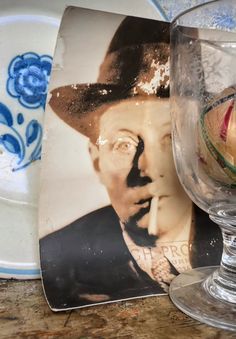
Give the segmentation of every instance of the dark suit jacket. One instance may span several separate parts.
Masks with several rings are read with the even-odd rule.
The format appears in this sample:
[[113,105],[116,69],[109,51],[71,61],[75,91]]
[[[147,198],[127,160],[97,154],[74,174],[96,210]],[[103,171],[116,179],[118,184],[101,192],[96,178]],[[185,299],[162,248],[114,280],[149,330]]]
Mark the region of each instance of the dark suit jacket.
[[[139,267],[131,255],[124,241],[119,221],[114,209],[110,206],[108,206],[91,213],[79,219],[67,226],[41,239],[40,244],[41,265],[45,291],[50,306],[54,309],[63,309],[91,304],[98,302],[116,300],[148,295],[159,294],[164,293],[161,287],[154,281],[143,271]],[[195,247],[192,245],[192,252],[195,256]],[[206,244],[202,242],[203,250],[205,250]],[[217,257],[213,256],[217,262]]]

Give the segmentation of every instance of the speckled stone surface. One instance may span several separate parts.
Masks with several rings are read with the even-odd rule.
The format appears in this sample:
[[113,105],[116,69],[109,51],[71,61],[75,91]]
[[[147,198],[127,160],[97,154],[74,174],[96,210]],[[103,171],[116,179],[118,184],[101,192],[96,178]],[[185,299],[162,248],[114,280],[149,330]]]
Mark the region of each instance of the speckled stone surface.
[[6,281],[2,280],[0,283],[0,339],[25,338],[31,339],[44,338],[78,338],[82,339],[97,338],[151,338],[178,339],[182,338],[195,339],[201,338],[208,339],[227,339],[236,338],[236,333],[220,330],[200,323],[186,316],[175,308],[169,300],[168,296],[154,297],[133,300],[70,311],[57,313],[53,313],[49,308],[44,298],[40,281]]

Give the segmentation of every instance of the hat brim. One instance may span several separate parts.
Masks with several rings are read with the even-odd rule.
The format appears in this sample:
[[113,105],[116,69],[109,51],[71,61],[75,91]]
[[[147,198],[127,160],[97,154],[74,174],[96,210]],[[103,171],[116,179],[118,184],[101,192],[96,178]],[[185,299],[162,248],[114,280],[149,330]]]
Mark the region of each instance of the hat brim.
[[[133,96],[128,89],[121,86],[95,83],[96,84],[79,84],[60,87],[52,90],[49,104],[54,112],[66,123],[83,134],[89,137],[89,130],[93,127],[90,125],[94,125],[94,121],[99,114],[106,109],[107,106],[113,103]],[[95,116],[94,112],[98,113]]]

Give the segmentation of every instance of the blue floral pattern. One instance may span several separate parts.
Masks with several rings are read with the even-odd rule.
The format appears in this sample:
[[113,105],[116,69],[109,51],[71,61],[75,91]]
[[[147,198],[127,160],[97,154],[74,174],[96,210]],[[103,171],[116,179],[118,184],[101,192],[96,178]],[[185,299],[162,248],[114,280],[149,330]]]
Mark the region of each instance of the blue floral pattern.
[[7,92],[13,97],[18,99],[20,104],[27,108],[34,109],[41,107],[45,108],[46,97],[48,84],[51,71],[52,62],[52,58],[47,55],[38,56],[40,55],[30,52],[22,55],[16,56],[11,62],[8,68]]
[[14,123],[13,115],[7,106],[0,102],[0,143],[5,149],[5,150],[14,155],[16,155],[16,160],[14,165],[12,169],[13,172],[21,169],[27,167],[31,163],[36,160],[40,159],[41,155],[42,129],[42,127],[37,120],[33,119],[29,121],[25,128],[25,132],[22,136],[17,129],[17,125],[24,126],[24,117],[22,113],[18,113],[16,117],[16,123]]

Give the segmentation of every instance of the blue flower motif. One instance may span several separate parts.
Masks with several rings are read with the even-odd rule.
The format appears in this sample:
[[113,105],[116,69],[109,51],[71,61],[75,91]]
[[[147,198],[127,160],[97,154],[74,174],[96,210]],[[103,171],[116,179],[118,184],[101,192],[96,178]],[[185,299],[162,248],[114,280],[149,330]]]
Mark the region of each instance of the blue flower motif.
[[16,56],[11,62],[8,68],[8,73],[9,77],[7,81],[7,91],[12,97],[17,98],[20,103],[26,108],[35,109],[41,107],[45,108],[46,97],[47,93],[47,88],[49,81],[52,63],[52,58],[47,55],[38,56],[40,55],[31,52]]
[[[7,106],[0,102],[0,143],[6,151],[16,156],[15,160],[12,164],[12,171],[14,172],[22,169],[28,166],[33,162],[40,159],[41,157],[42,131],[42,126],[38,121],[34,119],[29,121],[25,127],[24,124],[24,117],[22,113],[18,113],[16,117],[16,123],[14,123],[13,115]],[[17,130],[18,128],[17,124],[24,127],[25,132],[24,135]]]

